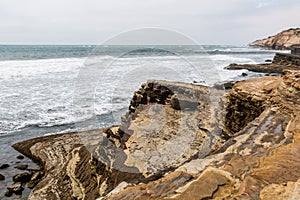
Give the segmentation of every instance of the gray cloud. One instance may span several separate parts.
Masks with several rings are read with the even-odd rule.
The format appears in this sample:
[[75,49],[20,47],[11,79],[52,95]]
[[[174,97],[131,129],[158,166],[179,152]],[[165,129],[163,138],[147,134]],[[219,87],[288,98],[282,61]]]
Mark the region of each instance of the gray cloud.
[[149,1],[133,0],[80,0],[76,1],[66,0],[56,0],[48,1],[28,0],[24,1],[10,0],[0,0],[0,43],[6,44],[88,44],[92,43],[97,44],[116,34],[133,29],[148,27],[153,27],[164,28],[178,31],[193,38],[202,44],[246,44],[255,39],[263,37],[286,28],[299,26],[300,12],[300,3],[296,0],[195,0],[182,0],[178,1],[172,0],[153,0]]

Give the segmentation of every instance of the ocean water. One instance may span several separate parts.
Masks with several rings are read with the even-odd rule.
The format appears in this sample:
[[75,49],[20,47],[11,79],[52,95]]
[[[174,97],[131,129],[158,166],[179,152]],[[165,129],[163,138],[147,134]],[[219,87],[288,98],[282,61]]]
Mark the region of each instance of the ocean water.
[[[245,70],[231,71],[222,69],[232,63],[260,63],[268,59],[273,59],[274,51],[265,51],[244,47],[222,46],[215,45],[197,47],[189,46],[130,47],[124,46],[26,46],[0,46],[0,137],[12,134],[30,134],[37,131],[41,134],[74,131],[107,126],[118,122],[119,115],[126,111],[133,93],[141,84],[149,79],[160,79],[176,81],[192,82],[209,85],[219,82],[239,79]],[[97,63],[93,69],[92,73],[83,75],[94,63]],[[96,124],[89,123],[93,117],[98,119]],[[78,87],[81,85],[88,86],[90,91]],[[257,75],[248,72],[249,76]],[[117,114],[110,116],[112,112]],[[96,73],[98,77],[93,77]]]
[[13,143],[41,135],[84,130],[105,127],[119,123],[120,116],[127,111],[129,103],[134,91],[139,89],[140,85],[150,79],[159,79],[208,85],[231,80],[240,80],[246,77],[240,76],[244,71],[248,74],[246,78],[259,76],[263,75],[242,70],[233,71],[223,70],[231,63],[261,63],[268,59],[273,59],[274,51],[259,50],[246,47],[224,46],[218,45],[196,46],[90,46],[86,45],[76,46],[41,46],[0,46],[0,148],[1,154],[0,159],[1,163],[8,163],[15,164],[16,162],[13,158],[17,153],[10,147]]

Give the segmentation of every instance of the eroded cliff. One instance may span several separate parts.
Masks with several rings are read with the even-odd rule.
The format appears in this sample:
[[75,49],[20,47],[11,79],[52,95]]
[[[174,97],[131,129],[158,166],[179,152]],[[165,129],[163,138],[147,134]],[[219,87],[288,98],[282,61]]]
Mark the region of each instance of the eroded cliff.
[[263,48],[279,50],[287,50],[291,49],[291,46],[295,44],[300,44],[300,28],[293,28],[291,29],[285,30],[273,36],[271,36],[267,38],[259,40],[257,40],[249,44],[249,46]]
[[15,144],[15,148],[26,155],[40,161],[46,174],[33,190],[29,199],[94,199],[101,196],[105,199],[237,199],[284,199],[297,196],[300,177],[300,139],[300,71],[284,71],[281,77],[266,77],[247,80],[238,83],[226,94],[221,90],[190,84],[161,81],[149,81],[145,84],[135,93],[130,105],[128,113],[123,117],[121,125],[102,130],[95,130],[79,133],[56,135],[39,138]]

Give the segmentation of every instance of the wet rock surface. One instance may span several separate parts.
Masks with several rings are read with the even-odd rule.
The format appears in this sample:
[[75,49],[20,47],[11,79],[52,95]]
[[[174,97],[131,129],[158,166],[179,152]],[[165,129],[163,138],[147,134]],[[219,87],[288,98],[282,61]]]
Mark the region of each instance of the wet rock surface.
[[5,169],[11,166],[8,164],[0,164],[0,169]]
[[6,194],[6,196],[11,196],[13,194],[21,195],[23,190],[25,189],[22,187],[22,183],[20,182],[15,182],[17,183],[12,183],[14,184],[10,185],[7,187],[8,191]]
[[1,181],[5,180],[5,176],[1,174],[0,175],[0,181]]
[[16,158],[20,160],[24,159],[24,156],[22,155],[18,155]]
[[256,72],[267,73],[275,73],[279,74],[283,72],[285,70],[300,70],[300,56],[286,53],[276,53],[272,61],[272,63],[256,64],[238,64],[234,63],[229,65],[226,69],[231,70],[235,70],[246,69],[250,71]]
[[25,173],[18,174],[14,176],[13,177],[13,181],[16,182],[20,182],[25,183],[30,181],[32,174],[33,173],[27,172],[23,172]]
[[28,168],[28,165],[19,165],[15,166],[16,169],[25,170]]
[[297,197],[300,177],[300,105],[300,71],[284,71],[280,77],[264,77],[238,82],[226,94],[221,90],[190,84],[161,81],[149,81],[145,84],[135,93],[130,105],[128,113],[123,117],[120,125],[108,128],[77,133],[55,135],[37,138],[15,144],[13,148],[39,162],[45,174],[34,173],[30,181],[42,179],[34,183],[29,199],[95,199],[99,197],[106,199],[265,199],[284,199],[288,197]]

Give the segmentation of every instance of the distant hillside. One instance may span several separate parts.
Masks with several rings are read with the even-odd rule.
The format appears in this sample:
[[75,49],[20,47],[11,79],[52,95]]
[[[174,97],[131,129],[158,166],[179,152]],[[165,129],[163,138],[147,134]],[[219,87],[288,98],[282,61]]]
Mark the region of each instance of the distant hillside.
[[293,44],[300,44],[300,28],[291,28],[293,29],[286,30],[279,33],[277,35],[271,36],[267,38],[259,40],[257,40],[249,44],[249,46],[254,47],[269,49],[284,50],[289,50]]

